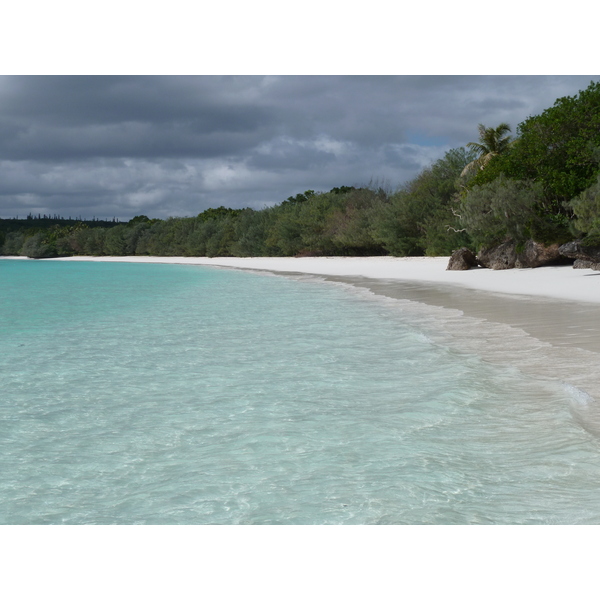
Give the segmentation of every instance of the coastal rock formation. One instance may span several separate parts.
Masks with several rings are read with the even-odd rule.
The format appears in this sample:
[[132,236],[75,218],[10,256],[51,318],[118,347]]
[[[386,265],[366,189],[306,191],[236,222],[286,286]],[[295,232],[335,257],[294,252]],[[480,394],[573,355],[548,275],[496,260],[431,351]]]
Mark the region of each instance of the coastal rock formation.
[[518,268],[534,268],[562,261],[561,260],[561,255],[559,251],[559,244],[554,244],[547,246],[530,239],[525,244],[524,250],[517,255],[517,259],[515,265]]
[[478,266],[478,262],[476,257],[467,247],[463,247],[453,252],[448,263],[447,270],[466,270]]
[[595,263],[600,263],[600,246],[583,246],[580,241],[576,241],[563,244],[558,250],[562,256],[566,256],[568,258],[572,258],[591,261]]
[[590,260],[582,259],[576,259],[573,264],[573,268],[580,269],[590,269],[600,271],[600,262],[595,262]]
[[600,266],[600,263],[595,263],[594,261],[585,259],[576,259],[573,264],[573,268],[578,269],[584,269],[593,268],[596,266]]
[[600,270],[600,247],[596,246],[583,246],[580,241],[571,241],[559,247],[559,251],[561,255],[571,259],[575,259],[573,267],[576,268],[590,268],[596,270]]
[[496,270],[511,269],[515,267],[517,259],[516,244],[510,240],[497,246],[490,248],[481,250],[477,256],[477,261],[484,267]]
[[506,241],[496,246],[481,249],[476,257],[468,248],[463,247],[453,252],[448,263],[447,270],[466,270],[479,266],[495,270],[502,270],[516,268],[533,268],[548,265],[569,263],[573,261],[573,268],[587,268],[600,271],[600,246],[583,246],[580,241],[574,241],[562,245],[554,244],[548,246],[530,239],[524,245],[521,251],[517,253],[517,243],[511,240]]
[[496,270],[518,268],[534,268],[546,265],[555,264],[566,261],[565,256],[561,254],[558,243],[548,246],[530,239],[524,245],[521,251],[517,253],[517,245],[514,241],[510,240],[496,246],[481,250],[477,256],[477,260],[482,266]]

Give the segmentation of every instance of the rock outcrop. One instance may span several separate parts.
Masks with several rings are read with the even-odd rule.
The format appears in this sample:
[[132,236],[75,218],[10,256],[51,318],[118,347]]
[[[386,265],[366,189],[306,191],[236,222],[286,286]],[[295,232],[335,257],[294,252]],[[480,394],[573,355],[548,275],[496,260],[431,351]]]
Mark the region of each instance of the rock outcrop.
[[584,259],[576,259],[573,264],[573,268],[578,269],[586,269],[590,268],[591,269],[600,264],[600,263],[596,263],[590,260]]
[[448,263],[447,270],[466,270],[478,266],[478,262],[476,257],[467,247],[463,247],[453,252]]
[[583,246],[581,241],[573,241],[562,245],[559,247],[559,251],[562,256],[572,259],[575,259],[574,268],[590,268],[596,270],[600,270],[600,246]]
[[558,263],[564,260],[559,251],[559,244],[554,244],[546,246],[533,240],[528,240],[522,252],[518,253],[515,265],[518,268],[535,268],[541,266]]
[[547,265],[564,263],[567,259],[562,255],[558,244],[553,244],[548,246],[530,239],[524,245],[522,250],[517,251],[517,244],[513,241],[507,241],[491,248],[481,250],[477,256],[477,260],[482,266],[496,270],[516,268],[534,268]]
[[562,245],[554,244],[547,246],[530,239],[524,245],[522,250],[517,253],[517,245],[513,240],[506,241],[496,246],[482,249],[476,256],[466,247],[461,248],[452,253],[446,270],[466,270],[479,266],[495,270],[500,270],[516,268],[534,268],[547,265],[566,264],[573,262],[573,268],[587,268],[600,271],[600,246],[583,246],[580,241],[574,241]]
[[490,248],[481,250],[477,255],[477,260],[481,266],[495,270],[511,269],[515,267],[517,259],[516,244],[510,240],[497,246]]

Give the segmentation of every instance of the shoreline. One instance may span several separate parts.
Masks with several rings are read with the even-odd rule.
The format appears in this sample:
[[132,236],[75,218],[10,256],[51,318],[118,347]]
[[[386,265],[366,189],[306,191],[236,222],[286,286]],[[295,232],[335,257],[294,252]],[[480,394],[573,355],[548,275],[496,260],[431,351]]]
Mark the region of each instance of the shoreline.
[[309,257],[303,258],[281,257],[233,258],[133,256],[115,257],[74,256],[43,260],[55,261],[116,262],[193,265],[267,272],[291,277],[311,276],[332,282],[344,283],[367,290],[374,294],[400,300],[410,300],[431,306],[460,311],[466,316],[519,328],[536,338],[554,345],[580,348],[600,353],[600,279],[595,279],[600,273],[589,269],[574,269],[570,266],[541,267],[537,269],[516,269],[497,271],[482,268],[465,271],[446,271],[448,257]]
[[600,279],[595,279],[600,273],[587,269],[574,269],[570,266],[544,267],[534,269],[446,271],[448,257],[432,257],[232,258],[171,257],[89,257],[77,256],[44,261],[119,262],[195,265],[238,269],[280,275],[295,279],[318,281],[347,287],[349,292],[360,294],[367,300],[388,303],[405,314],[409,323],[424,331],[433,342],[446,346],[453,352],[479,355],[485,362],[516,369],[528,376],[556,382],[566,388],[571,399],[569,407],[575,421],[595,436],[600,436],[600,392],[600,373],[596,370],[600,355]]
[[128,256],[121,257],[74,256],[42,260],[54,261],[131,262],[215,266],[286,273],[340,277],[361,277],[377,280],[398,280],[457,287],[499,294],[540,297],[584,303],[600,304],[600,272],[589,269],[574,269],[569,265],[539,267],[535,269],[515,269],[494,271],[490,269],[476,268],[465,271],[446,271],[449,257],[395,257],[387,256],[365,257],[268,257],[234,258]]

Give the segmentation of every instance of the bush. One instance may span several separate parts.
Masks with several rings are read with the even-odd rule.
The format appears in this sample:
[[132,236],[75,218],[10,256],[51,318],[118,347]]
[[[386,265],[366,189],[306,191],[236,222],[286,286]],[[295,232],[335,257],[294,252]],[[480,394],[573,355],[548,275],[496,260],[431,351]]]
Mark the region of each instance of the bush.
[[569,203],[567,205],[572,209],[575,216],[575,220],[573,226],[574,233],[579,234],[583,233],[587,234],[584,241],[591,245],[600,245],[600,173],[595,183],[585,190]]
[[542,196],[541,186],[532,182],[511,180],[502,174],[492,182],[481,186],[476,186],[463,197],[459,211],[461,223],[473,240],[477,247],[494,245],[510,239],[516,242],[521,243],[532,237],[535,229],[540,227],[539,223],[540,219],[535,209]]
[[540,214],[551,215],[564,213],[564,204],[593,184],[598,167],[598,157],[597,149],[600,144],[600,82],[592,82],[588,88],[580,92],[577,96],[560,98],[540,115],[531,116],[518,126],[518,138],[506,153],[493,159],[472,181],[473,185],[483,185],[490,182],[502,173],[515,180],[534,180],[542,185],[544,193],[537,210]]
[[23,245],[25,240],[25,235],[19,231],[11,232],[6,234],[1,254],[9,256],[19,256]]
[[45,242],[43,233],[36,233],[26,239],[20,252],[20,256],[25,256],[31,258],[48,258],[56,256],[56,252],[55,249]]

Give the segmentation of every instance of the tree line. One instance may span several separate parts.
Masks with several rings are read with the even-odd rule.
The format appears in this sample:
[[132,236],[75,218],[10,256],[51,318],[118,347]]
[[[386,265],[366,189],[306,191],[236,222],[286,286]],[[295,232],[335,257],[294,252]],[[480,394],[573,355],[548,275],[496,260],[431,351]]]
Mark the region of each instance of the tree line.
[[5,228],[7,220],[0,222],[0,248],[3,255],[21,255],[37,258],[72,255],[239,256],[397,255],[447,255],[463,245],[475,251],[510,240],[518,244],[530,239],[547,244],[579,239],[588,245],[600,245],[600,83],[593,83],[574,97],[559,98],[552,107],[520,124],[513,139],[505,122],[494,128],[479,125],[479,140],[452,150],[393,192],[377,185],[336,187],[324,193],[308,190],[263,210],[211,208],[193,217],[181,217],[162,220],[140,215],[125,223],[102,221],[37,223]]

